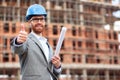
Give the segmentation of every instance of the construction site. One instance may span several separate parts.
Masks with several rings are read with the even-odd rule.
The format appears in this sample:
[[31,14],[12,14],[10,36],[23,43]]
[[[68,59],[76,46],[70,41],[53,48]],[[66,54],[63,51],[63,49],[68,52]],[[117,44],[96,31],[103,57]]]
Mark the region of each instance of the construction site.
[[[63,40],[62,46],[60,52],[60,56],[61,58],[63,71],[59,77],[59,80],[120,80],[120,43],[118,35],[120,34],[120,31],[114,29],[115,25],[115,21],[120,21],[120,18],[113,16],[113,12],[120,10],[120,1],[119,3],[114,5],[112,4],[112,0],[0,0],[0,80],[20,80],[20,67],[18,55],[13,55],[10,46],[10,41],[17,35],[20,30],[20,26],[23,22],[25,25],[26,30],[28,33],[32,30],[31,29],[25,20],[26,11],[28,7],[32,4],[40,4],[44,6],[47,10],[47,14],[46,27],[46,32],[45,34],[49,42],[55,51],[61,29],[63,26],[67,28],[67,33],[66,31],[64,42]],[[105,25],[109,25],[106,30]]]

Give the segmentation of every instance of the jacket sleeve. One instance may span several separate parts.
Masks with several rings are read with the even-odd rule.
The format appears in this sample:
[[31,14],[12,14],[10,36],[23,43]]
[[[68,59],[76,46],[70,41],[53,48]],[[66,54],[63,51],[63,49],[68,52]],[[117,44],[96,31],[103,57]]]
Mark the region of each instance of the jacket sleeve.
[[62,67],[61,67],[57,69],[55,68],[53,69],[53,73],[58,77],[61,73],[62,71]]
[[22,55],[25,51],[27,49],[27,45],[25,41],[23,44],[17,44],[16,41],[17,37],[15,37],[11,42],[11,50],[14,55],[15,53],[19,55]]

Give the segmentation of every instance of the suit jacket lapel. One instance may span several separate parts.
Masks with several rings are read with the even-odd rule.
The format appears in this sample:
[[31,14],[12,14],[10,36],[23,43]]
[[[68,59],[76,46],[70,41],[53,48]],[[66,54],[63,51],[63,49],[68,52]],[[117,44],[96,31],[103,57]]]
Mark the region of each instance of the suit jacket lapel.
[[[39,47],[42,52],[44,58],[47,64],[47,68],[50,73],[55,80],[58,80],[56,76],[54,75],[53,70],[53,66],[51,62],[48,63],[47,59],[46,58],[44,53],[43,48],[39,41],[34,35],[30,33],[28,37],[30,39],[35,42],[35,44]],[[52,55],[53,51],[48,42],[47,43],[49,49],[50,55],[49,53],[50,58],[49,61],[53,55],[53,53]]]
[[52,52],[53,54],[53,52],[48,42],[46,44],[48,45],[49,51],[49,61],[53,55]]
[[43,48],[39,41],[34,35],[30,33],[28,37],[29,38],[33,41],[34,41],[37,46],[39,47],[42,52],[44,58],[47,64],[48,64],[48,62],[45,56]]

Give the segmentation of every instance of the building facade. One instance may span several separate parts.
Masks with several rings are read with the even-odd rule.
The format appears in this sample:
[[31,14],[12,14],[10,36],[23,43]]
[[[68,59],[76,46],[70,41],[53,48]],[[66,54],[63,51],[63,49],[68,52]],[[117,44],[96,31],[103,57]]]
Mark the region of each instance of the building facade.
[[[47,10],[48,15],[47,17],[46,32],[45,34],[49,42],[52,46],[54,50],[55,50],[60,33],[61,29],[63,26],[67,27],[67,31],[65,37],[60,53],[63,69],[62,73],[59,78],[61,80],[120,80],[120,51],[119,47],[120,43],[118,40],[118,36],[119,32],[114,30],[113,25],[114,27],[114,22],[120,20],[119,18],[113,16],[112,12],[119,10],[120,8],[120,4],[116,5],[112,5],[112,0],[1,0],[0,3],[0,80],[20,80],[20,69],[19,60],[17,55],[13,55],[10,48],[10,41],[17,35],[20,30],[20,24],[23,23],[25,24],[26,30],[29,33],[31,29],[25,21],[25,16],[26,10],[30,5],[35,3],[43,5]],[[103,27],[107,24],[111,25],[110,26],[109,30],[107,30]]]

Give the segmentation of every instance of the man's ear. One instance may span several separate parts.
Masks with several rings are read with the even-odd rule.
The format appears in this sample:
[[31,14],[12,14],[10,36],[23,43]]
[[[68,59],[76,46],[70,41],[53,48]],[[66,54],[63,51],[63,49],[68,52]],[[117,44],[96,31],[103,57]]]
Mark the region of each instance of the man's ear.
[[30,23],[30,27],[32,27],[32,22],[30,20],[29,25]]
[[32,26],[32,21],[29,20],[28,23],[31,28]]

